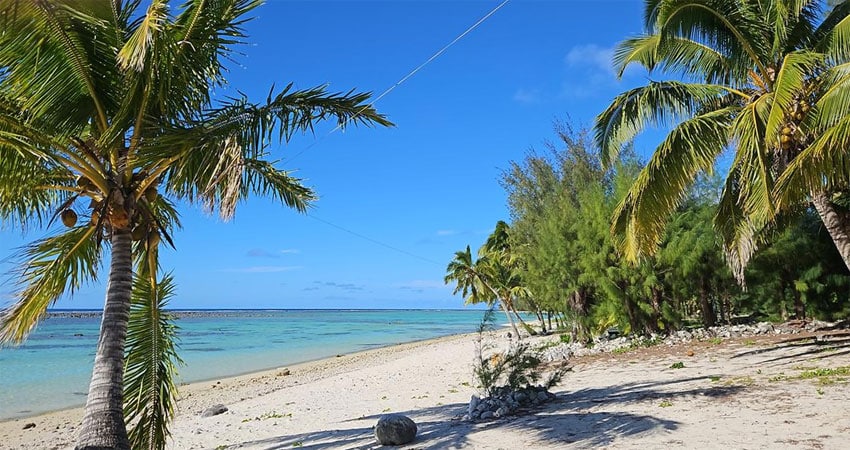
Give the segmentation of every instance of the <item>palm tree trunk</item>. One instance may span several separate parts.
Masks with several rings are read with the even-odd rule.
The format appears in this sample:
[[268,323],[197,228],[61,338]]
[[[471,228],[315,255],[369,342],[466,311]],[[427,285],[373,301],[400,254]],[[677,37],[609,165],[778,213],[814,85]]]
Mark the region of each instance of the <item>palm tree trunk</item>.
[[849,271],[850,269],[850,218],[847,213],[836,210],[824,191],[812,194],[812,202],[826,228],[831,236],[838,251]]
[[517,327],[509,311],[509,307],[503,302],[500,301],[500,304],[506,316],[509,321],[512,328],[519,341],[521,338]]
[[[516,335],[518,340],[521,340],[521,336],[519,332],[513,319],[510,314],[511,305],[499,300],[499,302],[505,314],[508,319],[513,330]],[[480,278],[482,283],[493,293],[496,299],[500,299],[499,293],[488,283],[482,278]]]
[[111,239],[112,248],[111,264],[104,310],[96,356],[82,424],[75,450],[129,450],[130,447],[123,415],[123,391],[124,345],[127,332],[132,288],[132,242],[129,230],[116,230]]

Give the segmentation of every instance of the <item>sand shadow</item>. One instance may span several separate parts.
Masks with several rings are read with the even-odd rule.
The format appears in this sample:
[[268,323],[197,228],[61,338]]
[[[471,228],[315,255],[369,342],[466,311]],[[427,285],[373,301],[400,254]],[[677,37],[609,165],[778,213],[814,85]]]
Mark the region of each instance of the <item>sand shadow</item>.
[[[460,420],[467,408],[466,404],[458,403],[406,411],[394,411],[411,417],[416,421],[419,429],[416,441],[401,448],[421,450],[460,448],[474,443],[477,438],[485,439],[490,430],[501,429],[523,434],[528,441],[540,445],[556,445],[577,444],[581,446],[594,447],[608,445],[618,438],[636,435],[656,430],[675,431],[681,423],[653,416],[606,410],[608,405],[616,403],[632,403],[693,396],[720,397],[733,396],[746,387],[740,386],[711,386],[704,388],[681,384],[707,380],[711,377],[688,377],[674,380],[645,383],[626,383],[605,387],[583,389],[559,394],[556,400],[533,410],[487,422],[473,422]],[[313,449],[336,448],[367,450],[382,448],[374,439],[371,426],[278,436],[235,445],[231,448],[250,447],[278,450],[293,448]],[[351,423],[366,420],[373,424],[382,414],[375,414],[345,421]]]
[[780,341],[768,347],[756,349],[735,354],[730,359],[759,355],[765,355],[777,352],[790,352],[787,354],[783,354],[760,361],[758,364],[783,363],[787,360],[804,360],[823,359],[850,353],[850,333],[844,332],[822,334],[797,337]]

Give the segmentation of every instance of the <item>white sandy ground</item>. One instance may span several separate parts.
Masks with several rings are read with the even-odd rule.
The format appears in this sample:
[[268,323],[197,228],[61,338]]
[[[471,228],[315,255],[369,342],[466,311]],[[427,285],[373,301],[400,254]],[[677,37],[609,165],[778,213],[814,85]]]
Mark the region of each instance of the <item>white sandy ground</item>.
[[[460,420],[471,395],[476,393],[472,376],[475,335],[457,336],[381,349],[291,367],[289,376],[282,369],[183,386],[170,446],[174,449],[210,449],[227,448],[270,449],[379,448],[371,428],[383,412],[406,413],[418,423],[419,435],[406,449],[563,449],[584,448],[641,449],[846,449],[850,448],[850,384],[839,377],[824,379],[798,379],[804,369],[850,366],[850,334],[827,336],[815,341],[812,334],[730,339],[719,345],[709,342],[664,346],[572,360],[573,369],[555,390],[559,398],[538,410],[490,422],[472,423]],[[82,410],[74,409],[0,423],[0,449],[58,449],[72,447]],[[202,410],[216,403],[226,404],[230,411],[215,417],[199,417]],[[669,368],[676,361],[685,364],[683,369]],[[23,429],[26,423],[36,423],[35,428]]]

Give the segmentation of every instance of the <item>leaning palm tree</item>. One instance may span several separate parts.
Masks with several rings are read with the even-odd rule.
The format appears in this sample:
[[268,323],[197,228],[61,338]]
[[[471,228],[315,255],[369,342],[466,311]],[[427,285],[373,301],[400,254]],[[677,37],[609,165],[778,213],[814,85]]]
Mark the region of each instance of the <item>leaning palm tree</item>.
[[[358,93],[330,94],[322,87],[297,91],[290,85],[257,104],[242,96],[215,103],[211,91],[226,84],[222,64],[245,38],[242,27],[259,0],[189,0],[172,14],[167,0],[152,0],[144,12],[138,0],[40,1],[0,0],[0,217],[4,224],[29,229],[48,225],[57,217],[69,228],[28,246],[22,251],[17,296],[0,316],[0,342],[21,342],[58,298],[97,278],[104,255],[111,258],[101,329],[84,417],[77,443],[77,449],[129,449],[122,392],[128,322],[132,349],[143,354],[131,357],[127,369],[134,403],[125,406],[132,426],[163,426],[170,416],[171,398],[161,392],[168,387],[171,332],[160,311],[171,290],[169,278],[158,276],[158,248],[162,242],[173,246],[170,230],[178,225],[172,199],[199,203],[226,219],[232,217],[238,203],[253,194],[269,196],[301,212],[316,198],[311,190],[271,160],[267,148],[276,141],[288,141],[294,132],[311,130],[315,122],[333,118],[340,127],[352,124],[392,125],[366,102],[370,94]],[[165,434],[149,429],[134,433],[133,448],[162,448]],[[162,386],[147,386],[151,379]]]
[[[595,137],[607,164],[615,160],[620,149],[649,125],[674,125],[615,212],[613,230],[625,255],[632,260],[653,252],[662,235],[667,219],[684,198],[697,173],[712,171],[717,159],[727,148],[735,151],[715,220],[735,275],[742,279],[744,267],[757,246],[759,232],[772,223],[779,212],[792,210],[812,201],[847,264],[850,268],[850,219],[834,199],[842,186],[823,182],[823,178],[809,177],[809,183],[795,196],[789,196],[777,179],[786,168],[800,166],[799,158],[813,142],[823,142],[848,115],[846,63],[850,62],[850,4],[842,1],[830,6],[818,0],[646,0],[645,15],[646,34],[623,41],[615,51],[614,62],[620,76],[631,63],[680,77],[681,81],[654,81],[621,94],[596,118]],[[820,166],[820,175],[834,171],[847,172],[847,166]]]
[[475,261],[468,245],[465,250],[456,252],[454,257],[447,267],[447,272],[444,279],[445,284],[455,283],[453,294],[461,293],[467,304],[487,303],[490,307],[498,301],[515,334],[519,338],[520,334],[510,313],[511,309],[510,296],[506,303],[497,289],[493,287],[491,278],[494,267],[485,257],[480,257]]

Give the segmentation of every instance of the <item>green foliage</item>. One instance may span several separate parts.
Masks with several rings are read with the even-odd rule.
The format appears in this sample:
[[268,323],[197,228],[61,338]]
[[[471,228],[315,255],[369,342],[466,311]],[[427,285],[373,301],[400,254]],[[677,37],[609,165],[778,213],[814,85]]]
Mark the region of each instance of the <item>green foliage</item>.
[[130,423],[129,438],[133,449],[159,450],[164,449],[169,435],[169,424],[174,415],[177,392],[175,383],[177,365],[182,364],[177,352],[176,338],[177,328],[171,315],[165,311],[168,300],[174,296],[174,283],[171,275],[166,275],[153,286],[147,277],[137,277],[134,283],[131,313],[127,336],[124,387],[124,408],[125,420]]
[[[479,329],[473,368],[473,373],[481,389],[487,396],[491,396],[499,388],[507,386],[514,390],[532,385],[540,380],[544,369],[541,357],[543,349],[531,347],[527,342],[519,341],[511,341],[510,347],[503,352],[494,352],[494,345],[487,341],[487,334],[493,330],[493,311],[491,307],[486,312]],[[560,382],[567,368],[561,367],[551,371],[543,384],[548,388],[555,386]]]
[[685,368],[685,366],[683,362],[679,361],[674,363],[670,366],[670,369],[681,369]]
[[[844,1],[827,6],[820,0],[758,2],[735,0],[700,2],[681,0],[646,0],[643,35],[625,40],[615,49],[614,63],[620,75],[631,63],[676,80],[652,82],[619,95],[596,119],[595,136],[606,164],[614,164],[620,151],[646,128],[657,126],[670,130],[615,210],[613,230],[617,236],[617,246],[632,263],[654,253],[665,234],[665,225],[687,198],[688,188],[701,173],[711,172],[721,154],[729,148],[734,154],[715,216],[715,227],[735,277],[742,281],[751,256],[764,244],[761,231],[775,227],[782,214],[797,212],[819,198],[819,214],[831,222],[833,237],[838,242],[850,226],[850,220],[841,213],[835,214],[834,196],[844,192],[850,181],[848,151],[850,141],[846,65],[850,58],[850,41],[846,23],[850,9]],[[850,267],[850,254],[844,254],[844,262]]]
[[[105,238],[133,235],[136,273],[114,273],[121,281],[106,302],[123,303],[130,289],[123,279],[133,280],[135,288],[128,338],[126,386],[109,386],[107,400],[92,405],[120,405],[122,391],[127,394],[126,410],[134,448],[162,448],[168,433],[165,425],[173,413],[173,330],[161,308],[172,287],[169,277],[157,284],[159,242],[175,247],[170,235],[179,224],[172,200],[195,202],[229,220],[239,203],[254,195],[267,196],[283,205],[303,212],[316,197],[312,190],[281,167],[268,151],[275,142],[287,142],[295,133],[312,131],[316,121],[333,120],[341,129],[350,125],[393,125],[369,104],[369,93],[332,93],[324,86],[297,90],[292,83],[256,103],[244,97],[215,99],[212,92],[226,85],[224,61],[231,61],[247,38],[244,27],[250,13],[263,2],[256,0],[185,1],[178,5],[162,0],[152,0],[145,9],[140,1],[62,1],[43,2],[15,1],[0,3],[0,222],[26,230],[50,225],[53,218],[72,210],[82,222],[24,248],[19,256],[18,287],[12,305],[0,312],[0,344],[22,341],[54,301],[96,278],[104,254],[102,244]],[[120,337],[129,324],[120,319],[110,324],[109,331]],[[99,432],[88,419],[80,439],[96,438]],[[109,358],[100,367],[113,373],[118,358]],[[125,436],[113,436],[110,442],[125,442]],[[121,433],[125,427],[113,424],[109,428]]]

